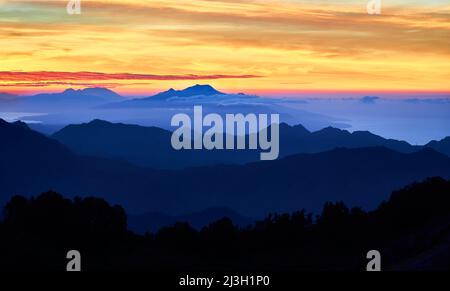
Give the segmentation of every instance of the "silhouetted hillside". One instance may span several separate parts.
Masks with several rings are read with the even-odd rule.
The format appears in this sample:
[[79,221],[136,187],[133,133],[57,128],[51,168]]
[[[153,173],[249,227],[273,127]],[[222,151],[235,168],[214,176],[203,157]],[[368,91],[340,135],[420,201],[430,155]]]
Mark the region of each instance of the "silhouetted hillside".
[[0,225],[0,270],[30,270],[34,271],[53,270],[65,271],[66,262],[58,258],[65,258],[68,250],[78,249],[88,257],[92,255],[93,259],[87,258],[83,263],[92,268],[104,268],[110,258],[105,257],[108,251],[112,254],[116,251],[121,252],[120,246],[129,245],[133,243],[131,235],[127,230],[126,214],[120,206],[111,206],[102,199],[89,197],[84,199],[78,198],[69,200],[54,192],[47,192],[35,198],[27,199],[21,196],[14,196],[4,208],[4,220]]
[[367,208],[375,207],[381,200],[386,198],[390,191],[403,185],[432,176],[450,177],[450,158],[429,149],[409,154],[403,154],[383,148],[341,149],[315,154],[300,154],[269,162],[260,162],[238,166],[216,166],[195,168],[173,171],[140,168],[124,162],[75,155],[56,141],[23,127],[2,122],[0,128],[0,136],[5,139],[0,145],[0,198],[3,203],[14,194],[30,195],[53,189],[62,193],[85,196],[94,195],[122,205],[131,213],[165,212],[177,215],[194,212],[217,206],[230,208],[245,216],[260,217],[270,212],[283,212],[296,210],[300,205],[312,211],[318,211],[325,201],[340,199],[352,206],[357,205]]
[[34,160],[39,159],[51,159],[51,155],[60,156],[71,156],[73,155],[67,148],[56,141],[48,138],[41,134],[31,130],[29,128],[25,123],[21,122],[8,123],[1,119],[0,120],[0,132],[2,137],[2,141],[0,144],[0,152],[2,160],[10,163],[1,165],[13,168],[15,164],[14,159],[22,159],[29,158],[30,164],[33,164]]
[[[206,150],[186,151],[175,151],[170,144],[171,132],[153,127],[144,127],[136,125],[115,124],[99,120],[95,120],[87,124],[69,125],[51,136],[80,154],[124,160],[137,165],[153,168],[171,169],[219,164],[243,164],[260,160],[259,151],[242,150],[210,151]],[[405,142],[386,139],[368,132],[357,132],[351,133],[347,131],[333,128],[328,128],[312,133],[300,125],[292,126],[280,124],[280,156],[286,156],[299,153],[316,153],[331,150],[338,147],[353,148],[380,146],[406,153],[417,151],[421,147],[414,147]]]
[[196,230],[186,223],[178,223],[171,227],[163,228],[159,232],[143,236],[135,235],[127,231],[125,213],[121,207],[109,205],[101,199],[91,198],[69,200],[54,192],[45,193],[35,198],[28,199],[18,196],[12,198],[5,208],[5,219],[0,224],[0,270],[65,270],[67,250],[78,249],[82,256],[82,270],[110,270],[197,271],[201,270],[266,271],[335,270],[365,270],[367,262],[366,255],[369,250],[378,250],[382,255],[382,270],[449,270],[450,266],[450,182],[439,178],[433,178],[421,183],[411,185],[393,193],[390,199],[383,203],[374,211],[366,212],[360,208],[349,208],[342,202],[326,203],[320,215],[315,218],[304,210],[288,214],[271,215],[247,228],[237,228],[226,216],[200,230]]
[[254,151],[210,151],[206,150],[198,151],[180,151],[174,150],[171,144],[171,132],[166,130],[155,127],[146,127],[135,125],[115,124],[99,120],[95,120],[87,124],[75,125],[70,125],[55,133],[52,137],[64,144],[74,151],[80,154],[127,161],[140,166],[162,169],[173,169],[227,163],[244,163],[259,160],[259,154]]
[[274,211],[293,211],[296,205],[301,205],[312,211],[317,211],[325,201],[337,199],[342,200],[351,206],[358,205],[367,208],[374,207],[381,200],[386,198],[389,190],[431,176],[450,177],[449,165],[450,159],[446,156],[429,149],[409,154],[402,154],[383,148],[363,148],[359,149],[338,149],[327,152],[312,154],[298,154],[274,161],[253,163],[242,166],[219,166],[185,170],[176,172],[178,182],[183,185],[183,189],[195,189],[199,182],[195,179],[201,176],[201,186],[195,192],[198,199],[194,200],[180,198],[185,206],[206,201],[220,201],[222,205],[228,206],[244,214],[256,217],[262,214]]
[[437,151],[445,154],[449,156],[450,156],[450,137],[447,137],[439,141],[432,141],[425,146],[431,148]]

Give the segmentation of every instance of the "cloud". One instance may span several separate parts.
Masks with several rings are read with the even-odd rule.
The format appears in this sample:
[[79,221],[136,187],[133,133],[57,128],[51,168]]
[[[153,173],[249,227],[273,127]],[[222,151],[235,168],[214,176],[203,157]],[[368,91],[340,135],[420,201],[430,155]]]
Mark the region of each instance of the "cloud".
[[[113,88],[121,86],[125,85],[124,84],[118,83],[97,83],[75,82],[13,82],[15,83],[0,84],[0,87],[37,87],[60,86],[76,86],[92,88],[98,87]],[[138,83],[134,84],[133,83],[131,84],[125,84],[128,85],[142,85],[142,83]]]
[[0,83],[0,87],[41,87],[59,85],[93,86],[113,87],[121,85],[130,85],[130,83],[105,83],[95,84],[85,81],[93,81],[97,82],[102,81],[128,81],[132,80],[137,81],[164,80],[204,80],[227,79],[238,79],[257,78],[261,76],[253,75],[225,75],[221,74],[213,75],[197,75],[193,74],[185,75],[165,75],[143,74],[119,73],[82,72],[51,72],[47,71],[29,72],[0,71],[0,82],[8,82],[2,84]]
[[419,103],[438,104],[449,104],[450,102],[450,98],[445,98],[445,97],[443,98],[434,98],[428,99],[416,98],[406,99],[405,102],[412,103]]
[[365,96],[361,98],[360,101],[365,104],[375,104],[378,99],[379,101],[380,97],[374,96]]
[[[239,83],[232,79],[216,81],[214,85],[227,88],[268,90],[329,89],[350,89],[447,90],[450,67],[450,11],[447,2],[444,8],[432,6],[427,0],[419,0],[414,2],[393,0],[383,6],[383,14],[376,17],[368,16],[365,9],[366,1],[344,0],[338,4],[325,0],[286,1],[272,0],[173,0],[153,1],[131,0],[96,0],[84,1],[82,15],[73,17],[66,14],[62,1],[3,1],[8,9],[0,10],[0,56],[3,70],[17,70],[32,71],[41,70],[64,71],[68,68],[73,71],[112,72],[151,72],[160,77],[155,80],[168,80],[167,74],[208,74],[218,72],[224,75],[248,74],[269,76],[263,79],[253,78],[241,79]],[[187,78],[175,78],[172,86],[185,86]],[[153,90],[159,88],[160,84],[155,84]]]

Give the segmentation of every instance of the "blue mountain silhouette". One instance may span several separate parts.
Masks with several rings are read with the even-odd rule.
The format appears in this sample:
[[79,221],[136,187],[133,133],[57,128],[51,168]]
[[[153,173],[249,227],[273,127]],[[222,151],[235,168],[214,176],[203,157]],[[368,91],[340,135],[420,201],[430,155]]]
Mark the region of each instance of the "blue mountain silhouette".
[[202,96],[225,95],[225,94],[215,89],[209,85],[197,85],[192,86],[182,90],[175,90],[172,88],[167,91],[159,93],[153,96],[139,100],[143,101],[154,100],[166,100],[173,97],[185,97]]
[[142,105],[151,106],[156,102],[162,103],[171,102],[171,106],[175,106],[176,102],[182,102],[186,107],[186,103],[193,104],[202,104],[204,103],[212,105],[218,105],[224,102],[233,102],[237,100],[246,100],[256,98],[258,97],[256,96],[241,94],[227,94],[217,90],[210,85],[200,85],[198,84],[182,90],[176,90],[172,88],[168,90],[149,97],[132,99],[121,102],[115,102],[98,107],[103,109],[114,108],[140,108]]
[[195,212],[218,206],[230,208],[246,216],[258,218],[270,212],[289,212],[304,208],[318,212],[322,207],[324,202],[341,200],[352,206],[374,207],[383,200],[387,198],[391,191],[415,181],[419,181],[432,176],[450,177],[450,158],[431,149],[425,149],[418,152],[406,154],[380,147],[352,149],[337,149],[321,153],[292,155],[279,160],[239,165],[199,167],[179,170],[160,170],[143,168],[121,161],[77,155],[55,140],[35,132],[19,124],[11,124],[0,120],[0,135],[2,139],[0,150],[0,203],[7,201],[12,195],[19,194],[30,196],[50,189],[70,195],[96,196],[124,206],[130,214],[136,213],[163,212],[176,215]]
[[[166,130],[153,127],[145,127],[136,125],[116,124],[99,120],[95,120],[89,123],[77,125],[69,125],[51,136],[79,154],[124,160],[144,167],[170,169],[219,164],[242,164],[259,160],[259,151],[210,151],[206,150],[186,151],[174,151],[171,146],[171,132]],[[351,133],[347,131],[329,127],[315,132],[310,132],[301,125],[292,126],[282,123],[280,127],[280,142],[281,156],[302,153],[315,153],[330,150],[339,147],[353,148],[381,146],[405,153],[416,151],[420,149],[402,141],[386,139],[368,132],[357,132]]]
[[0,92],[0,102],[10,101],[15,99],[19,96],[12,94]]
[[449,157],[450,155],[450,137],[447,137],[439,141],[432,141],[425,146],[431,148],[439,152],[447,154]]
[[43,110],[58,108],[66,110],[71,108],[71,106],[76,107],[91,107],[109,103],[122,101],[124,98],[113,91],[105,88],[88,88],[79,90],[71,89],[66,89],[65,91],[58,93],[48,93],[16,98],[15,105],[22,109],[26,109],[30,108],[34,109]]

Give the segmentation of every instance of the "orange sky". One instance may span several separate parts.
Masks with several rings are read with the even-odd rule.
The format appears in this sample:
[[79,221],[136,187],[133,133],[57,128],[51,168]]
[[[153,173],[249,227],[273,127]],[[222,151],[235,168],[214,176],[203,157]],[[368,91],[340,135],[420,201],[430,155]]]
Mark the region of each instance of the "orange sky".
[[384,1],[382,15],[372,17],[366,13],[366,0],[335,1],[215,0],[150,0],[110,0],[82,1],[82,15],[68,15],[65,10],[66,0],[44,1],[22,1],[0,0],[0,92],[21,93],[35,91],[57,91],[69,87],[105,86],[125,94],[143,94],[173,87],[182,88],[198,83],[208,83],[222,90],[264,93],[327,90],[443,91],[450,92],[450,6],[447,1]]

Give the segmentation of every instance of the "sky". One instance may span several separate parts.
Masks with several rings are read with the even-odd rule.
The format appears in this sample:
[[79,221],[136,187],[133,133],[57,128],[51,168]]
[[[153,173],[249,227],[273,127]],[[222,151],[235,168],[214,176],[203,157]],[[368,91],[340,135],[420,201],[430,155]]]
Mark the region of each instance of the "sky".
[[122,94],[144,95],[170,88],[180,89],[195,84],[210,84],[223,91],[279,96],[309,93],[319,93],[332,96],[349,92],[365,94],[439,94],[450,92],[450,4],[447,0],[432,1],[382,0],[382,15],[367,15],[366,0],[313,1],[279,0],[109,0],[81,1],[82,15],[69,15],[65,10],[68,0],[38,1],[0,0],[0,92],[19,94],[59,91],[69,87],[78,88],[101,86],[110,88]]

